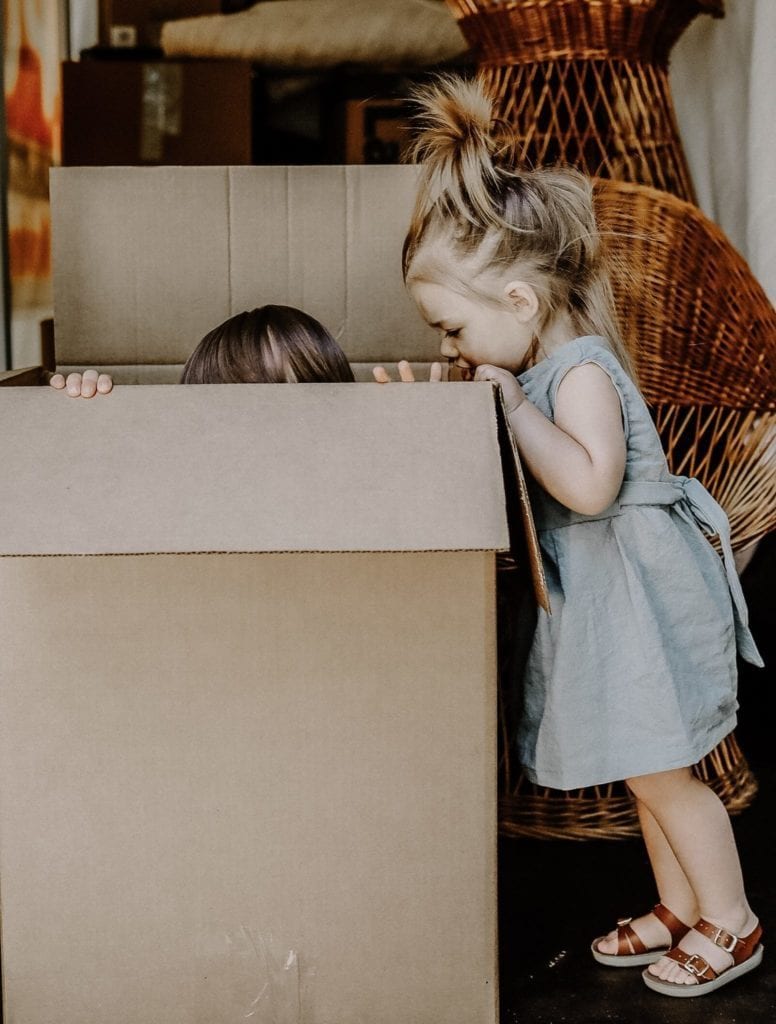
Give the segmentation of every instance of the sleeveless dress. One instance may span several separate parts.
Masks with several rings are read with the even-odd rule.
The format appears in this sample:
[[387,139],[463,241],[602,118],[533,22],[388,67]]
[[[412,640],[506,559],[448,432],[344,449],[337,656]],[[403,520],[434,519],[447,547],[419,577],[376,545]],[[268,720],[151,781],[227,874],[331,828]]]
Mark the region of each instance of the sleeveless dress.
[[[541,785],[567,791],[695,764],[736,726],[736,650],[752,664],[763,665],[747,625],[747,611],[733,561],[728,524],[724,512],[697,480],[671,475],[657,431],[642,396],[603,338],[587,336],[568,343],[517,377],[528,399],[553,420],[558,386],[571,367],[593,362],[608,374],[620,398],[627,448],[624,482],[614,504],[598,515],[587,516],[570,511],[530,480],[531,497],[550,598],[551,615],[541,610],[527,660],[517,747],[527,778]],[[718,535],[726,557],[722,561],[703,532]]]

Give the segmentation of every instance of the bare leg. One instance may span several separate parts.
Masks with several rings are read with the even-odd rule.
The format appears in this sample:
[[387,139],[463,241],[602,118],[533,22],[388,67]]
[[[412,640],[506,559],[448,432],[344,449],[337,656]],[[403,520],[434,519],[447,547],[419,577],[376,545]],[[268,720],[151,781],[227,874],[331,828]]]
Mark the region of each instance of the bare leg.
[[[745,896],[740,863],[728,814],[718,797],[708,787],[693,776],[688,767],[627,780],[628,785],[655,819],[697,899],[699,915],[736,935],[748,935],[758,923]],[[732,964],[731,956],[702,935],[691,931],[678,945],[688,953],[699,953],[717,971],[723,970]],[[696,980],[672,961],[663,958],[647,969],[654,975],[668,981],[693,984]]]
[[[637,798],[637,806],[642,832],[661,903],[687,924],[693,924],[700,915],[695,895],[660,826],[645,804]],[[670,944],[671,938],[667,928],[651,912],[632,920],[631,925],[648,949],[664,947]],[[597,947],[602,953],[615,954],[618,946],[616,929],[598,943]]]

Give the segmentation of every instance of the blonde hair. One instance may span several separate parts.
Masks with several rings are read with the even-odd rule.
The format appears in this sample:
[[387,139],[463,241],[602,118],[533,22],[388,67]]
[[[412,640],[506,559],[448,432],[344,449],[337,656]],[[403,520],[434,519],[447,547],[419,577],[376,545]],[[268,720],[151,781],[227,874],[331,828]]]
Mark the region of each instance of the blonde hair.
[[566,311],[580,335],[604,335],[627,371],[633,375],[633,366],[617,325],[609,277],[594,214],[591,179],[570,168],[515,169],[514,162],[515,139],[493,116],[492,103],[479,79],[468,81],[452,75],[444,75],[414,92],[419,132],[411,155],[423,166],[414,209],[402,253],[404,282],[421,278],[442,279],[465,291],[474,291],[483,299],[493,301],[493,296],[473,284],[485,271],[520,268],[520,275],[535,289],[540,303],[540,331],[561,311]]

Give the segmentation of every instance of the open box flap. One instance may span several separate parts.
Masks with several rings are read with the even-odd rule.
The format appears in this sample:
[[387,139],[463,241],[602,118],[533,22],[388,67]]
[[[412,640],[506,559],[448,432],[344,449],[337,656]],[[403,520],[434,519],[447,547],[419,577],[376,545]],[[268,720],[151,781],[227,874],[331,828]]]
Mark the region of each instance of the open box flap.
[[[503,471],[506,478],[508,503],[513,511],[510,517],[510,550],[518,563],[525,562],[529,571],[537,604],[550,615],[551,609],[549,593],[527,486],[517,445],[514,435],[509,427],[501,389],[496,386],[499,422],[499,435],[502,449]],[[519,525],[514,519],[519,514]]]
[[400,254],[414,199],[418,169],[414,166],[53,168],[51,174],[53,282],[58,365],[182,364],[205,333],[233,314],[268,303],[297,306],[319,319],[337,338],[351,362],[394,362],[401,358],[424,362],[438,357],[437,333],[422,322],[402,281]]
[[9,388],[0,390],[0,553],[7,555],[111,554],[197,552],[503,550],[510,546],[492,386],[469,384],[387,386],[359,384],[154,386],[116,388],[111,396],[77,401],[47,389]]

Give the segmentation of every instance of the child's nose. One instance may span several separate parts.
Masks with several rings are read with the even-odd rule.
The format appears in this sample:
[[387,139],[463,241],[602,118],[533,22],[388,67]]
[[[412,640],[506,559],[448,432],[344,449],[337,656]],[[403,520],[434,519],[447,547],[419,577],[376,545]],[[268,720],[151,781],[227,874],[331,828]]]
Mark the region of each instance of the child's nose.
[[441,341],[440,350],[441,354],[446,358],[455,358],[458,354],[458,350],[453,340],[449,336],[444,336]]

